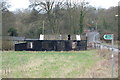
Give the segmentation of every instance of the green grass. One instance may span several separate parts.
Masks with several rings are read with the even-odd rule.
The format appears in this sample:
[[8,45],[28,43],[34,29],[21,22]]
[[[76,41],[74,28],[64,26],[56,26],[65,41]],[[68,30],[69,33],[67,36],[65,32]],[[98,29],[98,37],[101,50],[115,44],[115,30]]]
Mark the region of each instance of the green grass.
[[3,76],[4,77],[21,78],[54,78],[76,78],[85,73],[86,70],[91,68],[99,59],[100,58],[96,58],[96,51],[94,50],[90,50],[92,51],[84,51],[72,52],[74,51],[66,52],[33,52],[21,51],[23,52],[8,51],[2,52],[2,65],[3,71],[5,68],[9,68],[10,70],[10,74],[5,75],[4,73]]

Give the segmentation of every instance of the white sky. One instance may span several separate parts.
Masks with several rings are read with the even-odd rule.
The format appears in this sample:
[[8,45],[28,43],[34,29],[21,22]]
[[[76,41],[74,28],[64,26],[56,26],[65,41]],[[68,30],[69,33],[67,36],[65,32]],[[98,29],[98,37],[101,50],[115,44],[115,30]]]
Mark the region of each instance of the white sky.
[[[104,8],[108,8],[112,6],[117,6],[119,1],[120,1],[120,0],[85,0],[91,3],[89,4],[91,5],[98,8],[99,7]],[[9,0],[11,6],[12,7],[8,10],[13,11],[20,8],[20,9],[23,8],[23,9],[28,8],[29,4],[29,0]]]

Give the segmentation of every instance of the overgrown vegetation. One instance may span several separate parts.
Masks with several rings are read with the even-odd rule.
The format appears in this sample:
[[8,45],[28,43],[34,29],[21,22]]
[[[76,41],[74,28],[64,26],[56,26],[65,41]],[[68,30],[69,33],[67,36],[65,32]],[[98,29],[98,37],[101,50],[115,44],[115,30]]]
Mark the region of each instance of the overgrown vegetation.
[[12,41],[3,40],[2,42],[2,46],[1,44],[3,52],[4,50],[8,51],[9,50],[13,50],[14,49],[14,45]]
[[9,28],[8,32],[9,36],[18,36],[17,30],[16,29],[11,27],[12,28]]

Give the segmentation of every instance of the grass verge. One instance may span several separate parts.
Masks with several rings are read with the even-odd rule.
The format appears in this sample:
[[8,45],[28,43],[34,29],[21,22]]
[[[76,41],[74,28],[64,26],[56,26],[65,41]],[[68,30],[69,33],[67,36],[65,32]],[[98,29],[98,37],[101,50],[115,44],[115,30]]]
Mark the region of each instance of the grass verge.
[[91,50],[89,51],[76,51],[64,52],[41,52],[21,51],[23,52],[15,51],[6,51],[2,52],[2,65],[3,75],[2,75],[5,79],[6,77],[9,78],[78,78],[94,65],[96,62],[100,60],[100,58],[96,57],[96,52],[95,50]]

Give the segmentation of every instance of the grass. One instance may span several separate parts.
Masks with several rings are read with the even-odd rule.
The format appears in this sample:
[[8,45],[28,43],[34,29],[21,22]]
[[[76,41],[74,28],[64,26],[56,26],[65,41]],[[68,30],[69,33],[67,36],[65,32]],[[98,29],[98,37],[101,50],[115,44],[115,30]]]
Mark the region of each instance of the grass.
[[85,71],[89,69],[94,66],[95,63],[100,60],[100,58],[96,58],[96,51],[94,50],[90,50],[92,51],[81,51],[73,52],[75,51],[65,52],[33,52],[21,51],[23,52],[8,51],[2,52],[2,66],[3,72],[5,69],[9,69],[9,73],[8,74],[4,74],[2,75],[3,77],[12,78],[77,78],[81,76],[81,75],[85,73]]

